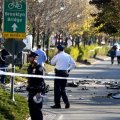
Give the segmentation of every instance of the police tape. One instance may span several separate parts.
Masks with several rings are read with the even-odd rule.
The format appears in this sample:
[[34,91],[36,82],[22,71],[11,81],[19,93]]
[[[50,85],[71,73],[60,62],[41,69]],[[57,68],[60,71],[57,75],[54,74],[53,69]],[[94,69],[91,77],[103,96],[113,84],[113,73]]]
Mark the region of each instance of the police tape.
[[44,75],[40,75],[28,74],[14,73],[8,72],[0,71],[0,75],[12,76],[16,77],[15,76],[22,77],[26,77],[30,78],[28,77],[38,78],[51,79],[72,79],[73,80],[78,79],[80,78],[76,78],[62,77],[52,76]]
[[3,75],[15,77],[22,77],[31,78],[29,77],[38,78],[44,78],[46,81],[46,79],[50,80],[53,79],[51,80],[56,79],[60,79],[73,80],[77,80],[81,81],[85,80],[94,81],[101,81],[105,82],[116,81],[116,79],[100,79],[96,78],[98,79],[94,78],[85,78],[79,77],[81,78],[75,77],[76,78],[72,77],[61,77],[46,75],[40,75],[26,74],[17,73],[5,72],[0,70],[0,75]]
[[3,67],[1,68],[0,69],[1,70],[3,70],[6,69],[4,70],[8,69],[12,69],[12,67]]

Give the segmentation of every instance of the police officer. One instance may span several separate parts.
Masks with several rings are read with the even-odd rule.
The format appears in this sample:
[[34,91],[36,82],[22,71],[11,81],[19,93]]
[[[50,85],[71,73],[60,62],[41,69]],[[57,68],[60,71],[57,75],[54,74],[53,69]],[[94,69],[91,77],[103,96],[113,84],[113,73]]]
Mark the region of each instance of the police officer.
[[[6,59],[6,58],[9,54],[7,50],[4,48],[0,51],[0,70],[4,71],[5,72],[7,70],[8,64],[7,65],[5,61]],[[5,84],[5,80],[6,76],[5,75],[1,75],[0,82],[4,84]]]
[[[31,120],[43,120],[43,115],[41,110],[42,108],[42,99],[41,94],[44,94],[45,90],[44,92],[45,85],[44,80],[43,78],[35,78],[31,77],[29,78],[28,79],[28,84],[27,89],[29,93],[28,96],[28,103],[30,115],[31,116]],[[37,64],[36,56],[37,56],[39,55],[33,52],[30,53],[32,54],[30,54],[28,59],[29,59],[30,64],[28,68],[28,74],[39,75],[43,75],[43,67],[41,65]]]
[[[52,58],[51,63],[51,64],[55,66],[55,76],[62,77],[68,77],[69,75],[69,71],[74,68],[75,68],[76,65],[75,62],[70,55],[64,52],[64,48],[66,48],[62,45],[58,45],[57,47],[58,51],[56,55]],[[68,98],[66,94],[65,88],[67,83],[67,80],[63,78],[64,79],[55,79],[54,82],[54,101],[55,105],[51,106],[51,108],[61,108],[60,101],[61,96],[65,104],[65,107],[66,109],[70,107],[70,104]]]

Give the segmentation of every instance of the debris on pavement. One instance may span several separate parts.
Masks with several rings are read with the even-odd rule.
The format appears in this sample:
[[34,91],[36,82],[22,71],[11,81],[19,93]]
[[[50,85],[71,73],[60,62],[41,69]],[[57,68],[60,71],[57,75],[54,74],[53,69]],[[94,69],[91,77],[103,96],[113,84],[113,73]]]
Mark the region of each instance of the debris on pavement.
[[120,99],[120,92],[116,93],[109,93],[107,96],[107,97],[116,99]]
[[105,87],[108,89],[120,89],[120,82],[116,82],[112,81],[111,82],[107,82],[105,83]]
[[79,83],[73,81],[68,83],[67,82],[67,87],[78,87],[79,85]]

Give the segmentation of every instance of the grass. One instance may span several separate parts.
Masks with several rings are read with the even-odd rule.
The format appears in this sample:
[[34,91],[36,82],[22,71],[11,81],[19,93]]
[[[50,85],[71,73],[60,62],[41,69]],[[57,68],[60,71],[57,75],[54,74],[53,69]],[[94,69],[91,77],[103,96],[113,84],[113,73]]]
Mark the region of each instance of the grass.
[[0,86],[0,120],[26,120],[26,119],[28,116],[28,112],[27,99],[26,101],[25,97],[21,96],[17,94],[15,94],[15,102],[13,102],[10,98],[10,93],[9,93]]

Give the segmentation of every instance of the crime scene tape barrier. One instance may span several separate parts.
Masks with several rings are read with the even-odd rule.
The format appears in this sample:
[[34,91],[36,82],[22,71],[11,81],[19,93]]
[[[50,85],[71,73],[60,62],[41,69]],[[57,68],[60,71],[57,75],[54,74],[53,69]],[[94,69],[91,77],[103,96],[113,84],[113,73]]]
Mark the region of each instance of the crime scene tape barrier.
[[5,69],[11,69],[13,67],[9,68],[7,67],[3,67],[1,68],[0,69],[1,70],[5,70],[3,69],[7,70]]
[[75,78],[61,77],[53,76],[39,75],[28,74],[14,73],[8,72],[0,71],[0,75],[13,76],[26,77],[30,77],[39,78],[52,79],[68,79],[72,80],[70,79],[75,80],[80,78]]
[[55,79],[61,79],[74,80],[89,80],[92,81],[90,80],[99,81],[104,81],[105,82],[114,81],[117,79],[103,79],[89,78],[81,78],[75,77],[77,78],[71,77],[60,77],[54,76],[44,75],[40,75],[26,74],[17,73],[5,72],[0,70],[0,75],[12,76],[15,77],[15,76],[22,77],[27,77],[27,78],[31,77],[38,78],[42,78],[51,80],[52,78],[52,80]]

